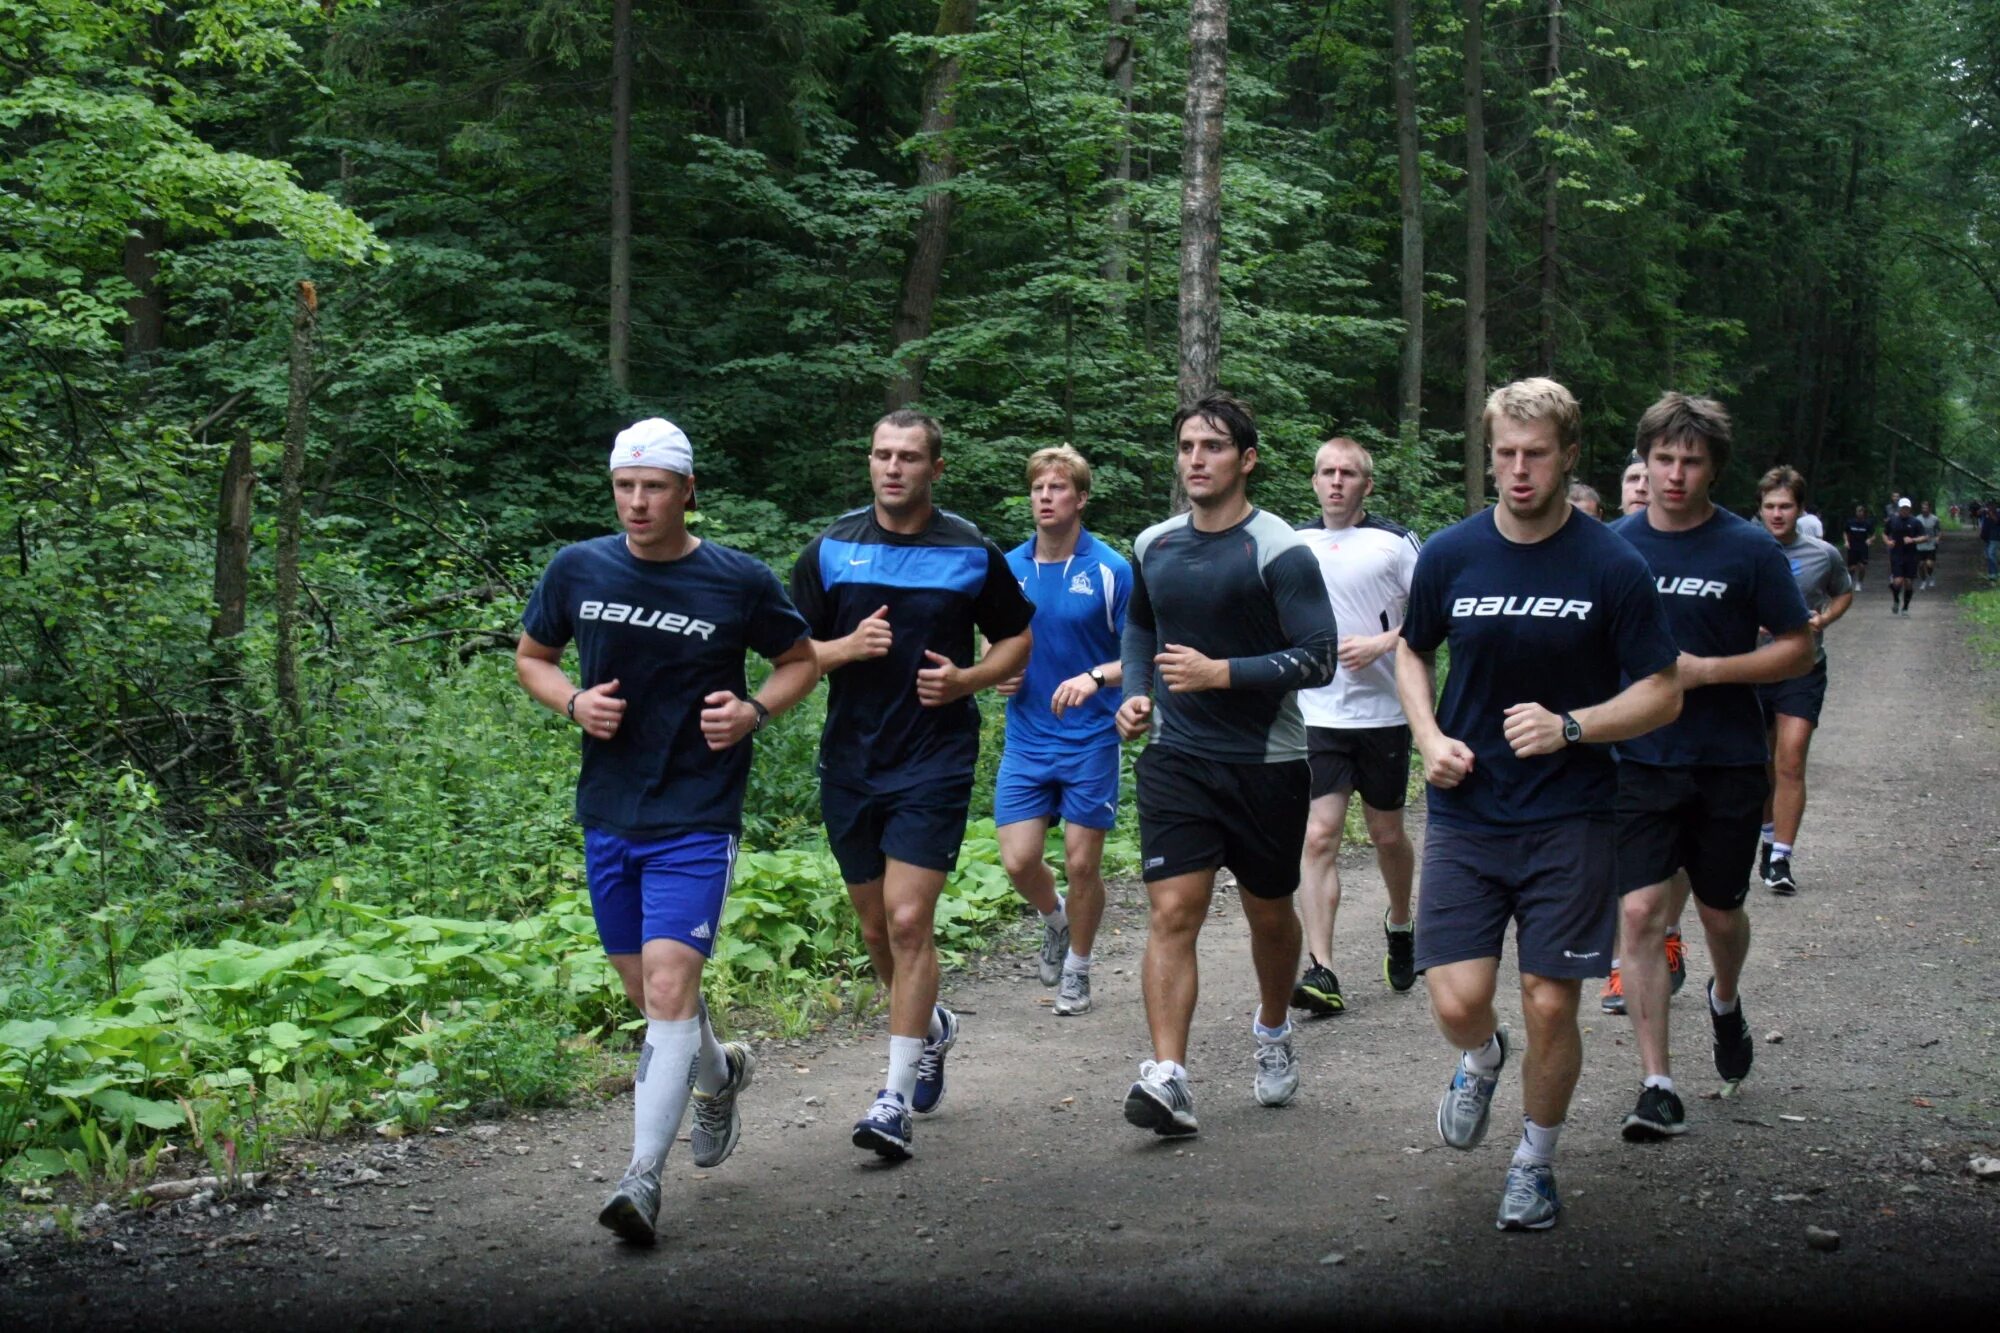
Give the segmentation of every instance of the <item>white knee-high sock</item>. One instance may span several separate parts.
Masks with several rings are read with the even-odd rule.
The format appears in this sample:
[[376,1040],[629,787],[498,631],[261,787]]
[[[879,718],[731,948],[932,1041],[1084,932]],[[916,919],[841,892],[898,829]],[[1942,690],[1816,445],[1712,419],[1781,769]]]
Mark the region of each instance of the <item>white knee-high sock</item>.
[[650,1020],[635,1079],[633,1169],[645,1169],[663,1164],[685,1113],[691,1089],[694,1061],[701,1043],[700,1020],[691,1017],[682,1021]]
[[699,1025],[699,1046],[695,1059],[695,1088],[705,1094],[715,1094],[726,1084],[728,1077],[727,1059],[713,1029],[704,999],[699,1005],[697,1018]]

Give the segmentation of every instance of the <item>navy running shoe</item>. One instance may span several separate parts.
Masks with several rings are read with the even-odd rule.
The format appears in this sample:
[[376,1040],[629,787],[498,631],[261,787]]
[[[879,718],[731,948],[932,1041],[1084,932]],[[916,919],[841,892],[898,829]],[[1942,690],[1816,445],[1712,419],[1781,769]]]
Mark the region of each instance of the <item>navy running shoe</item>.
[[900,1161],[911,1157],[912,1122],[910,1114],[900,1095],[892,1090],[884,1089],[853,1127],[852,1141],[856,1147],[872,1151],[888,1161]]
[[927,1038],[917,1066],[917,1080],[910,1108],[919,1114],[931,1114],[939,1108],[945,1093],[945,1057],[959,1036],[959,1023],[956,1014],[941,1003],[934,1006],[941,1034],[934,1039]]

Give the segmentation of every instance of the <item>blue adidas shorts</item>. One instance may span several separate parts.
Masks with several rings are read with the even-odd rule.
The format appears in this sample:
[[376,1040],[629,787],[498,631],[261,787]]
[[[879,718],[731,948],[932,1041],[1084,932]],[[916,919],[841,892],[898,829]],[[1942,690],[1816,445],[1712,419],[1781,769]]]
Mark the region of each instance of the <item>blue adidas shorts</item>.
[[585,829],[586,875],[599,937],[607,954],[638,954],[647,940],[673,939],[709,957],[732,879],[738,841],[734,835],[716,832],[692,832],[641,842],[601,830]]
[[1116,821],[1120,781],[1119,744],[1115,741],[1046,756],[1010,748],[1003,753],[995,784],[994,821],[999,826],[1034,819],[1046,819],[1058,815],[1067,823],[1098,830],[1112,829]]

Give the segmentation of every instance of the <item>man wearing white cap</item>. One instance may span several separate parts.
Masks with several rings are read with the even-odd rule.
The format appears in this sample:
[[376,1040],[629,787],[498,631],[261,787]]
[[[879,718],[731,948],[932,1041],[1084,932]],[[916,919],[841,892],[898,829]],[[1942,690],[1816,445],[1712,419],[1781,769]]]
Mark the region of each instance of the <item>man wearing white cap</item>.
[[[635,1079],[634,1156],[598,1221],[629,1242],[654,1241],[662,1165],[693,1095],[691,1153],[696,1166],[715,1166],[731,1155],[741,1131],[735,1096],[750,1080],[755,1065],[747,1045],[717,1042],[699,988],[733,872],[751,753],[747,738],[810,691],[819,676],[808,628],[768,567],[748,555],[692,535],[684,522],[696,493],[691,444],[675,424],[651,417],[619,433],[610,456],[612,491],[623,533],[568,545],[553,558],[528,604],[516,656],[517,676],[533,698],[584,732],[575,814],[585,830],[586,871],[598,933],[627,994],[649,1020]],[[775,664],[762,689],[749,697],[743,669],[747,649]],[[581,681],[574,684],[561,667],[564,647],[574,639]]]
[[1892,614],[1908,614],[1910,603],[1918,581],[1920,556],[1917,547],[1927,532],[1922,523],[1914,516],[1912,503],[1908,497],[1899,497],[1896,502],[1895,515],[1884,525],[1884,537],[1890,553]]

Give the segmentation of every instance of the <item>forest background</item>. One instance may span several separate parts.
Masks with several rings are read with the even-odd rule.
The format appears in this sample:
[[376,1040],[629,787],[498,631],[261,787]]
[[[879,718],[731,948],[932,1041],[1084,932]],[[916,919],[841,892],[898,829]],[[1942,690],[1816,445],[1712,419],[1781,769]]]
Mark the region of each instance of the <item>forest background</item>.
[[[1072,440],[1097,466],[1090,525],[1121,545],[1171,505],[1170,413],[1191,388],[1219,382],[1257,406],[1265,436],[1260,502],[1304,517],[1313,444],[1341,431],[1377,450],[1377,509],[1428,532],[1484,500],[1465,425],[1486,384],[1548,371],[1576,389],[1588,412],[1582,475],[1613,496],[1636,414],[1666,386],[1722,395],[1740,424],[1723,500],[1742,505],[1772,462],[1804,468],[1828,521],[1895,488],[1948,505],[2000,471],[2000,7],[1974,0],[1236,0],[312,0],[0,0],[0,885],[0,1162],[11,1177],[98,1173],[172,1137],[241,1170],[274,1138],[363,1122],[406,1133],[443,1114],[564,1098],[630,1021],[591,930],[570,803],[576,736],[518,692],[508,656],[524,595],[552,551],[612,526],[602,461],[616,428],[655,413],[686,427],[700,459],[699,532],[788,567],[807,537],[866,494],[863,443],[885,407],[915,401],[947,423],[944,502],[1008,545],[1029,534],[1020,465],[1033,447]],[[845,897],[816,825],[817,698],[758,740],[743,868],[710,977],[710,997],[759,1031],[793,1031],[873,998]],[[987,828],[976,826],[940,916],[949,952],[1018,917]]]

